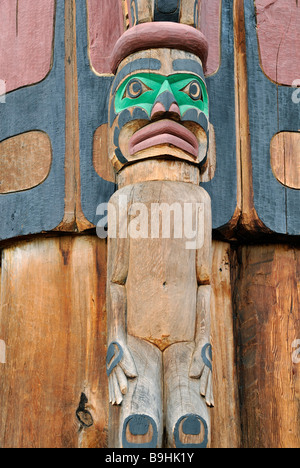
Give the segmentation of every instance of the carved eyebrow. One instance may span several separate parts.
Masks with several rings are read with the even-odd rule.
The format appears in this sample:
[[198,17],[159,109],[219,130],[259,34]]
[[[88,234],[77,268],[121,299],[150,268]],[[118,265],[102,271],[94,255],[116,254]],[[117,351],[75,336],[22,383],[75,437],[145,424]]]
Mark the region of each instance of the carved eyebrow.
[[205,81],[205,78],[202,66],[197,62],[191,59],[177,59],[173,61],[173,70],[176,71],[189,71],[194,73],[198,75]]
[[153,70],[158,71],[161,69],[161,63],[159,60],[151,58],[141,58],[143,59],[138,59],[130,63],[129,63],[117,74],[113,84],[112,91],[113,95],[121,82],[126,76],[135,71],[149,70]]

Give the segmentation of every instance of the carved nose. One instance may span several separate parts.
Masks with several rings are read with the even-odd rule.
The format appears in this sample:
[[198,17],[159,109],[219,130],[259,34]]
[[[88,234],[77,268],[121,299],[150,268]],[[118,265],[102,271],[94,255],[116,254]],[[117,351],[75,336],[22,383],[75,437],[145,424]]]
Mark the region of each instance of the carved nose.
[[154,119],[166,113],[172,114],[172,117],[177,119],[181,117],[180,110],[177,102],[167,81],[162,87],[154,103],[151,113],[151,119]]

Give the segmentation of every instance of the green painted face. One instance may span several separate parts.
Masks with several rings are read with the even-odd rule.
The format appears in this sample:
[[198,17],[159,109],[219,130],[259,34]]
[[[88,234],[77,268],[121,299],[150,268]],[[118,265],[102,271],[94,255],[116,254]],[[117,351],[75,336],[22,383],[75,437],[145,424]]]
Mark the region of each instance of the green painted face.
[[201,78],[193,74],[180,73],[168,76],[152,73],[139,73],[129,77],[124,81],[116,92],[115,103],[115,110],[117,114],[129,108],[138,107],[146,111],[149,117],[154,104],[158,97],[163,93],[167,91],[173,95],[178,105],[182,117],[188,110],[195,109],[203,112],[208,119],[209,114],[208,97],[207,90],[205,85]]

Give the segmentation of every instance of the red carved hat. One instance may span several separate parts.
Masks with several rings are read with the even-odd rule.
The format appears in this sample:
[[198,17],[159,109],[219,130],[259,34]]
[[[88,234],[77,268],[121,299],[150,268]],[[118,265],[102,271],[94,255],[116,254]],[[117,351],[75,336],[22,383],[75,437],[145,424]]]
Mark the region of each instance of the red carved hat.
[[143,50],[154,48],[168,48],[180,50],[192,53],[201,59],[204,71],[205,71],[208,52],[208,43],[203,33],[193,27],[181,23],[165,22],[150,22],[136,25],[126,31],[118,40],[114,48],[112,56],[111,67],[112,73],[115,74],[121,61],[131,54]]

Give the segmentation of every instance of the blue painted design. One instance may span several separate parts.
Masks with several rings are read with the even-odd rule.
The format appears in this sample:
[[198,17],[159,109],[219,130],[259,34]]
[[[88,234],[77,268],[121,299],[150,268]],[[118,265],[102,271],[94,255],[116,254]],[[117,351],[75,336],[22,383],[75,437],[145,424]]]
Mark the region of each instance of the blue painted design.
[[124,127],[125,124],[131,121],[132,121],[133,118],[132,115],[128,109],[124,109],[119,115],[118,121],[118,125],[120,130]]
[[209,193],[212,201],[212,210],[213,228],[216,229],[226,225],[232,218],[236,208],[237,202],[237,172],[236,149],[235,106],[234,58],[233,0],[222,0],[221,48],[221,64],[219,69],[216,74],[206,77],[210,106],[210,122],[214,125],[216,139],[217,161],[216,171],[213,179],[209,182],[201,184],[205,190]]
[[195,28],[198,28],[199,24],[199,1],[197,0],[195,0],[194,9],[194,24]]
[[119,145],[119,141],[120,129],[117,127],[116,126],[114,133],[114,143],[117,148]]
[[155,0],[154,19],[154,21],[160,21],[179,22],[180,16],[181,0]]
[[[112,342],[109,347],[107,352],[106,363],[107,376],[109,377],[112,372],[121,361],[123,357],[124,354],[123,349],[117,342]],[[116,354],[116,353],[116,348],[117,346],[118,354]],[[114,357],[116,355],[115,359],[111,362]]]
[[208,343],[202,348],[201,355],[202,359],[205,365],[212,371],[212,348],[210,343]]
[[[156,423],[153,418],[147,415],[141,414],[135,414],[137,415],[132,415],[127,418],[126,419],[123,426],[122,438],[122,442],[123,448],[156,448],[158,441],[158,432]],[[139,443],[128,442],[126,434],[128,428],[132,436],[145,436],[149,431],[151,426],[153,434],[151,441],[143,444]]]
[[[176,448],[190,448],[194,449],[199,448],[206,448],[208,443],[208,426],[205,420],[201,416],[193,414],[188,414],[181,417],[177,422],[175,426],[174,433],[174,439]],[[202,428],[204,429],[204,433],[203,442],[196,444],[186,444],[180,441],[180,426],[182,431],[186,435],[200,435]]]
[[51,141],[52,149],[52,166],[48,177],[43,183],[34,188],[21,192],[5,194],[0,195],[1,222],[0,227],[0,240],[52,230],[59,225],[63,218],[64,213],[65,181],[64,163],[65,147],[65,105],[64,20],[64,2],[56,1],[54,44],[54,59],[52,69],[46,78],[38,84],[18,89],[7,94],[5,104],[0,104],[0,141],[34,130],[38,130],[47,133]]
[[201,431],[201,424],[197,416],[193,415],[191,415],[183,421],[182,426],[182,432],[186,435],[198,435]]
[[188,59],[175,59],[173,62],[172,66],[174,71],[182,71],[186,72],[188,71],[194,73],[202,78],[202,79],[205,83],[205,78],[202,66],[196,60]]
[[170,108],[173,103],[177,103],[173,93],[169,91],[165,91],[160,94],[157,97],[153,105],[153,108],[156,103],[161,103],[166,111],[169,111]]
[[270,150],[270,143],[273,136],[279,132],[286,131],[298,131],[300,127],[300,105],[293,104],[292,95],[295,89],[291,87],[278,85],[270,81],[263,72],[260,65],[258,41],[256,27],[256,19],[254,2],[244,1],[245,13],[246,35],[248,78],[249,114],[251,139],[251,149],[253,173],[254,204],[259,217],[268,228],[275,232],[283,234],[300,235],[300,218],[299,214],[300,198],[300,191],[285,187],[275,178],[271,167]]
[[130,8],[132,21],[133,25],[137,25],[139,23],[138,14],[138,5],[137,0],[131,0]]
[[123,110],[119,115],[118,122],[118,127],[116,127],[114,135],[114,143],[116,147],[115,154],[118,159],[122,164],[126,164],[128,161],[123,154],[119,146],[119,137],[121,130],[128,122],[133,121],[139,119],[147,120],[149,121],[150,119],[146,112],[140,108],[135,108],[132,115],[128,109]]
[[101,203],[107,203],[116,189],[116,184],[103,180],[95,171],[93,163],[93,139],[94,133],[98,127],[108,122],[108,103],[111,86],[114,78],[109,76],[98,76],[91,70],[88,54],[87,9],[87,2],[79,0],[76,4],[77,51],[78,83],[79,117],[80,147],[81,194],[82,210],[88,220],[96,226],[98,219],[96,212],[97,206]]
[[142,59],[137,59],[124,66],[117,74],[114,80],[111,91],[112,95],[114,95],[117,89],[120,84],[124,79],[135,71],[143,71],[141,70],[150,71],[148,70],[155,71],[159,71],[161,68],[161,63],[159,60],[151,58],[140,58]]

